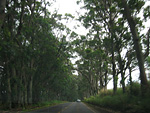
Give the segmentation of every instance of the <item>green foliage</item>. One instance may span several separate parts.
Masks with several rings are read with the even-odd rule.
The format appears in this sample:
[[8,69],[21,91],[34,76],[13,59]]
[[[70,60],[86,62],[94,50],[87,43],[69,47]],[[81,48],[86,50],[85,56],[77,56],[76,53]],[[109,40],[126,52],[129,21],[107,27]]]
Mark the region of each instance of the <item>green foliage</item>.
[[[71,30],[61,23],[63,19],[67,20],[76,18],[72,15],[67,13],[63,16],[56,11],[52,14],[46,9],[50,4],[49,2],[45,3],[36,0],[34,4],[29,0],[20,2],[13,0],[7,3],[6,8],[6,16],[0,34],[0,68],[2,68],[0,71],[0,89],[6,93],[0,94],[0,98],[5,98],[1,101],[4,103],[8,101],[10,105],[14,103],[13,107],[20,106],[24,106],[33,102],[38,103],[45,106],[50,103],[40,103],[49,100],[65,100],[74,101],[79,97],[82,99],[89,96],[98,94],[99,89],[105,88],[109,81],[109,75],[118,75],[121,71],[125,72],[129,65],[133,66],[135,64],[133,60],[128,62],[127,58],[135,59],[133,53],[131,55],[130,51],[133,51],[133,43],[132,36],[125,17],[124,16],[123,8],[120,0],[83,0],[85,6],[84,7],[87,11],[85,14],[80,16],[78,20],[80,21],[82,25],[89,29],[89,34],[80,36],[75,32]],[[105,107],[124,110],[128,108],[141,109],[140,107],[147,109],[149,108],[144,104],[149,102],[145,99],[137,98],[135,97],[140,95],[140,85],[137,83],[133,83],[132,88],[127,87],[127,93],[129,91],[134,100],[128,100],[129,94],[122,94],[122,90],[119,88],[115,95],[113,95],[113,91],[104,92],[97,96],[86,99],[91,103]],[[139,31],[144,28],[142,19],[135,16],[141,11],[141,10],[145,2],[141,0],[126,0],[131,10],[132,15],[135,15],[134,21],[138,30]],[[79,57],[74,67],[70,60],[75,52]],[[149,6],[144,9],[144,14],[145,20],[149,18]],[[75,77],[72,73],[73,69],[77,70],[79,75]],[[122,55],[124,49],[128,50],[127,51],[124,58]],[[66,37],[70,37],[71,42],[67,42]],[[112,78],[117,81],[119,76]],[[126,79],[122,77],[122,84]],[[149,57],[148,56],[147,61],[149,67]],[[78,5],[82,0],[78,0],[77,3]],[[140,100],[140,104],[136,102]],[[131,107],[127,102],[131,103]],[[111,70],[113,66],[115,69]],[[31,98],[31,102],[27,102],[30,100]]]
[[65,101],[54,100],[50,100],[52,101],[40,102],[39,103],[27,106],[23,111],[27,112],[28,110],[28,112],[33,110],[37,110],[43,108],[53,106],[59,104],[65,103]]
[[75,17],[73,15],[69,14],[66,13],[65,15],[67,19],[69,17],[73,19]]
[[39,107],[43,107],[41,106],[45,107],[54,105],[62,103],[64,103],[64,101],[57,100],[53,100],[51,101],[47,101],[39,103],[38,104]]
[[[70,60],[71,54],[71,49],[69,44],[65,38],[71,35],[73,37],[77,35],[75,32],[70,33],[71,30],[61,23],[61,19],[66,19],[75,18],[70,14],[65,14],[64,17],[60,14],[57,14],[57,11],[52,14],[48,10],[46,6],[51,4],[49,3],[43,3],[36,0],[34,4],[30,1],[21,1],[23,2],[11,0],[13,1],[7,2],[6,9],[6,15],[3,27],[0,32],[0,67],[2,68],[0,71],[0,88],[4,94],[0,93],[0,102],[6,103],[8,100],[10,110],[12,106],[13,108],[20,106],[24,107],[28,104],[37,103],[55,99],[58,100],[67,100],[71,101],[77,98],[77,89],[75,77],[72,73],[73,66]],[[69,33],[66,35],[62,34],[65,32]],[[1,98],[5,98],[2,101]],[[10,80],[10,83],[7,81]],[[73,92],[73,95],[70,93]],[[5,106],[8,107],[8,105]]]
[[[107,94],[108,95],[102,94],[102,95],[106,95],[105,96],[101,96],[101,93],[100,95],[98,95],[95,97],[91,97],[85,100],[85,102],[89,102],[88,103],[103,107],[108,108],[110,108],[116,110],[124,110],[125,109],[125,105],[127,104],[129,100],[127,95],[119,94],[115,95],[111,95]],[[111,92],[112,94],[112,91]]]
[[[80,74],[81,78],[81,80],[85,80],[86,78],[86,86],[90,86],[94,86],[90,89],[90,87],[89,88],[89,95],[96,95],[91,93],[91,92],[95,92],[99,89],[100,89],[106,85],[107,85],[108,77],[109,79],[108,74],[113,76],[114,82],[115,80],[114,87],[114,91],[118,81],[119,80],[118,75],[121,74],[122,79],[120,83],[122,84],[125,93],[126,70],[131,67],[132,68],[136,66],[137,66],[135,52],[133,52],[135,48],[134,43],[133,36],[129,27],[130,26],[125,15],[125,10],[124,6],[123,1],[117,0],[104,0],[106,1],[98,0],[83,0],[84,6],[82,7],[86,10],[85,14],[80,16],[79,20],[84,26],[84,27],[89,29],[89,33],[85,36],[87,38],[81,39],[77,38],[73,43],[75,49],[74,49],[81,58],[81,59],[77,61],[77,69]],[[127,4],[126,4],[129,8],[131,14],[131,18],[133,15],[133,20],[135,23],[136,28],[138,33],[138,37],[141,39],[146,35],[140,35],[140,31],[144,28],[142,18],[137,16],[142,10],[143,7],[145,3],[145,1],[141,0],[126,0]],[[134,95],[138,95],[140,92],[137,86],[133,84],[133,91]],[[149,13],[147,8],[145,8],[145,18],[147,18]],[[78,4],[82,1],[78,0],[77,4]],[[144,44],[141,40],[140,45]],[[96,84],[100,84],[102,86],[94,85]],[[102,80],[97,80],[97,78],[99,79],[100,78]]]
[[146,59],[146,62],[149,67],[150,67],[150,57],[149,55]]
[[148,20],[146,19],[150,18],[150,6],[147,6],[144,10],[144,11],[143,15],[145,20]]
[[127,86],[127,91],[131,93],[131,94],[135,96],[139,96],[141,93],[141,88],[140,90],[141,87],[139,83],[138,82],[134,82],[133,82],[131,87],[131,85]]
[[128,3],[129,6],[132,11],[136,9],[136,10],[139,14],[139,10],[140,11],[142,7],[145,3],[143,0],[129,0]]
[[145,97],[141,96],[139,91],[140,85],[139,83],[135,82],[134,84],[133,82],[133,87],[132,91],[133,93],[128,92],[124,94],[122,93],[122,89],[119,89],[114,96],[113,91],[113,90],[102,91],[96,96],[91,96],[91,97],[84,100],[85,102],[102,107],[108,108],[112,108],[111,109],[123,112],[134,113],[144,113],[149,112],[150,108],[149,109],[149,104],[148,104],[150,100],[149,94],[150,94],[148,91]]

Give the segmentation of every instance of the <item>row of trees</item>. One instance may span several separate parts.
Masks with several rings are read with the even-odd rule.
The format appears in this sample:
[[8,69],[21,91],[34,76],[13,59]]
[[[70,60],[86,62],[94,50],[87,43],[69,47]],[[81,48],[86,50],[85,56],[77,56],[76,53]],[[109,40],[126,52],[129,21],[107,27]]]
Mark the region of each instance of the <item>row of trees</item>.
[[[145,29],[143,22],[148,20],[150,16],[149,7],[150,6],[144,7],[145,2],[141,0],[81,0],[76,3],[84,2],[84,6],[82,8],[86,9],[86,13],[80,16],[78,20],[80,21],[89,32],[86,36],[80,36],[66,27],[66,26],[61,23],[61,20],[66,19],[73,18],[72,14],[67,14],[64,16],[57,14],[57,10],[53,14],[47,10],[51,3],[40,0],[0,0],[0,104],[4,105],[8,108],[17,107],[26,107],[26,105],[44,101],[57,99],[60,100],[74,100],[78,97],[83,98],[98,94],[100,90],[107,90],[107,85],[112,78],[113,80],[113,90],[115,94],[117,90],[118,79],[121,78],[120,84],[122,85],[123,93],[126,93],[125,82],[128,76],[132,94],[132,71],[139,65],[142,94],[146,92],[149,87],[147,81],[147,77],[145,73],[145,61],[150,65],[149,49],[149,42],[150,30],[147,31],[147,34],[143,34],[139,31]],[[76,66],[73,66],[70,60],[74,52],[80,57],[76,62]],[[143,9],[143,19],[137,16]],[[78,76],[73,75],[73,70],[78,71]],[[66,40],[69,36],[71,43]]]
[[[82,82],[86,80],[87,85],[78,85],[82,87],[81,89],[88,93],[82,95],[86,96],[94,95],[98,93],[99,89],[106,89],[112,74],[113,82],[113,90],[116,94],[118,81],[119,76],[121,76],[121,80],[120,83],[122,87],[124,93],[126,92],[125,83],[129,75],[129,81],[131,88],[132,93],[132,72],[136,66],[139,66],[140,73],[141,89],[143,95],[149,87],[148,84],[144,66],[146,59],[148,59],[149,52],[149,48],[150,28],[147,32],[147,34],[142,34],[140,31],[146,29],[143,23],[149,20],[150,15],[149,8],[150,6],[144,7],[145,1],[141,0],[85,0],[81,0],[76,3],[84,2],[84,6],[82,8],[86,9],[86,13],[80,16],[79,20],[90,32],[85,36],[81,36],[77,39],[73,41],[74,47],[74,51],[79,55],[81,59],[76,62],[77,66],[77,70],[79,74],[79,78]],[[138,16],[141,12],[144,18]]]
[[[45,2],[45,0],[38,1],[36,0],[0,0],[0,62],[0,104],[10,109],[16,107],[25,107],[27,105],[39,102],[57,99],[62,100],[73,100],[77,98],[77,94],[76,89],[77,89],[76,82],[76,77],[72,75],[72,65],[70,61],[71,52],[69,49],[69,44],[66,40],[66,36],[61,33],[66,32],[69,34],[70,30],[60,22],[62,15],[57,14],[57,11],[52,14],[46,8],[50,6],[50,3]],[[66,14],[66,18],[68,18]]]

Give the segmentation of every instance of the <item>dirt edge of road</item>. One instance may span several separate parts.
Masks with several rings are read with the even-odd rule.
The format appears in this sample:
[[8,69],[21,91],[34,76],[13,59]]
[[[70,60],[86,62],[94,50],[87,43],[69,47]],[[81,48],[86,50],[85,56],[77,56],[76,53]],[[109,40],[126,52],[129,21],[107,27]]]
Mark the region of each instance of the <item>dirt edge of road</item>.
[[110,109],[97,106],[87,103],[84,102],[84,104],[85,104],[94,111],[96,110],[97,111],[103,111],[105,113],[122,113],[119,111],[115,111]]

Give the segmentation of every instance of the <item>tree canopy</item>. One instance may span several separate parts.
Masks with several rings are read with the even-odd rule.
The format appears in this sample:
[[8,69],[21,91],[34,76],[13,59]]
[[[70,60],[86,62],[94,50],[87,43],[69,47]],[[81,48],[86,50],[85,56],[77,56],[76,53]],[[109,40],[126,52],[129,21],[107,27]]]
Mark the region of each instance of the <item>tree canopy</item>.
[[[113,93],[116,94],[119,83],[122,88],[123,93],[126,93],[126,89],[127,81],[132,93],[133,77],[132,72],[138,67],[139,73],[140,71],[139,77],[141,88],[141,94],[144,95],[149,89],[148,81],[149,81],[148,75],[145,70],[149,70],[150,63],[149,50],[150,29],[145,28],[145,22],[148,22],[150,15],[150,5],[146,6],[146,1],[140,0],[77,0],[77,4],[84,4],[81,8],[85,10],[85,14],[79,14],[79,18],[67,13],[64,15],[60,14],[56,11],[52,12],[49,11],[48,7],[51,7],[51,3],[44,0],[0,0],[0,104],[5,108],[25,107],[39,102],[55,100],[61,100],[74,101],[78,98],[82,99],[99,94],[102,90],[106,91],[108,84],[112,79],[113,83]],[[73,19],[81,23],[88,32],[86,35],[77,34],[75,30],[74,31],[67,27],[63,22],[69,19]],[[72,59],[76,60],[75,64],[72,63]],[[146,29],[146,33],[140,32]],[[80,29],[78,25],[76,29]],[[78,72],[75,76],[74,72]],[[144,16],[138,16],[142,14]]]

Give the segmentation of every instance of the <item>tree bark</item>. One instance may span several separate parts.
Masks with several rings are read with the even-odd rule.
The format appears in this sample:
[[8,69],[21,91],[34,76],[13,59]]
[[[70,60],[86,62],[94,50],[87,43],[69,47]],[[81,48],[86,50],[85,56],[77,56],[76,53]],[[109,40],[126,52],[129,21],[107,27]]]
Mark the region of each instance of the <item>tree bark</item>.
[[106,92],[107,88],[108,77],[107,73],[108,75],[108,70],[106,70],[105,73],[105,78],[104,80],[105,84],[104,89]]
[[23,96],[23,89],[22,76],[20,72],[20,79],[18,89],[19,93],[18,91],[18,106],[20,107],[24,107]]
[[125,76],[124,78],[125,75],[122,69],[121,72],[121,79],[122,77],[121,81],[123,93],[127,92],[126,91],[125,86]]
[[28,103],[31,104],[32,104],[32,93],[33,81],[33,77],[31,75],[29,83],[29,87],[27,88],[29,88],[28,93]]
[[[28,94],[28,103],[31,104],[32,104],[33,100],[32,96],[34,95],[32,94],[33,90],[32,87],[33,89],[33,74],[35,73],[31,72],[31,74],[29,78],[30,78],[29,81]],[[32,59],[31,62],[30,67],[32,71],[34,67],[34,65],[33,67],[34,63],[34,59]]]
[[26,106],[28,104],[27,97],[27,80],[25,71],[24,66],[24,62],[23,64],[22,71],[23,81],[24,85],[23,83],[24,87],[24,92],[23,90],[24,93],[24,97],[23,95],[24,99],[24,105]]
[[10,110],[12,108],[11,97],[11,91],[10,78],[7,78],[7,86],[8,84],[7,89],[7,105]]
[[7,69],[6,67],[7,80],[7,105],[10,110],[12,107],[11,94],[11,87],[10,78],[10,74],[9,70],[10,72],[8,64],[6,64],[7,66],[6,65]]
[[101,74],[100,77],[100,90],[103,90],[104,86],[103,82],[103,78]]
[[0,31],[3,23],[3,21],[5,17],[5,10],[6,4],[6,0],[0,0]]
[[127,4],[126,0],[122,0],[122,4],[124,8],[124,16],[126,17],[129,24],[130,29],[132,34],[134,45],[134,47],[135,49],[138,62],[140,73],[141,87],[142,93],[143,95],[146,90],[147,90],[148,84],[145,71],[144,64],[144,57],[142,51],[141,45],[140,44],[140,40],[137,30],[135,21],[131,15],[131,12]]
[[[111,55],[112,60],[112,64],[113,76],[113,83],[114,87],[113,88],[114,94],[115,94],[117,90],[117,86],[118,78],[116,74],[116,70],[115,57],[114,52],[115,54],[115,45],[114,41],[115,37],[114,26],[114,22],[112,14],[113,16],[113,12],[110,11],[109,20],[109,24],[108,25],[110,34],[111,42],[111,53],[112,57]],[[110,1],[110,5],[112,2],[113,1]]]
[[121,54],[119,48],[120,47],[117,47],[117,51],[119,56],[119,65],[121,76],[121,81],[123,92],[124,94],[125,92],[125,78],[124,75],[125,77],[124,71],[123,60],[122,62]]
[[115,65],[114,52],[112,52],[112,63],[113,77],[113,87],[114,85],[113,89],[114,95],[116,93],[117,89],[117,83],[118,79],[116,75],[116,68],[115,70],[116,66]]
[[112,31],[113,27],[112,21],[110,19],[110,24],[111,28],[109,28],[109,30],[111,34],[111,46],[112,48],[111,53],[112,57],[111,55],[112,60],[112,64],[113,76],[113,87],[114,85],[113,89],[114,95],[116,93],[117,89],[117,83],[118,79],[116,73],[116,66],[115,61],[114,48],[114,32]]
[[132,70],[130,65],[129,67],[129,75],[130,87],[130,92],[132,95],[132,88],[133,90],[132,86],[133,88],[132,76]]
[[99,67],[100,67],[99,70],[99,76],[100,86],[100,90],[103,90],[104,86],[103,81],[102,69],[101,56],[99,59],[100,64]]
[[12,75],[14,79],[14,81],[12,89],[12,105],[13,103],[12,107],[16,107],[16,106],[18,102],[17,99],[18,101],[17,93],[17,89],[16,76],[16,70],[14,66],[12,68]]

